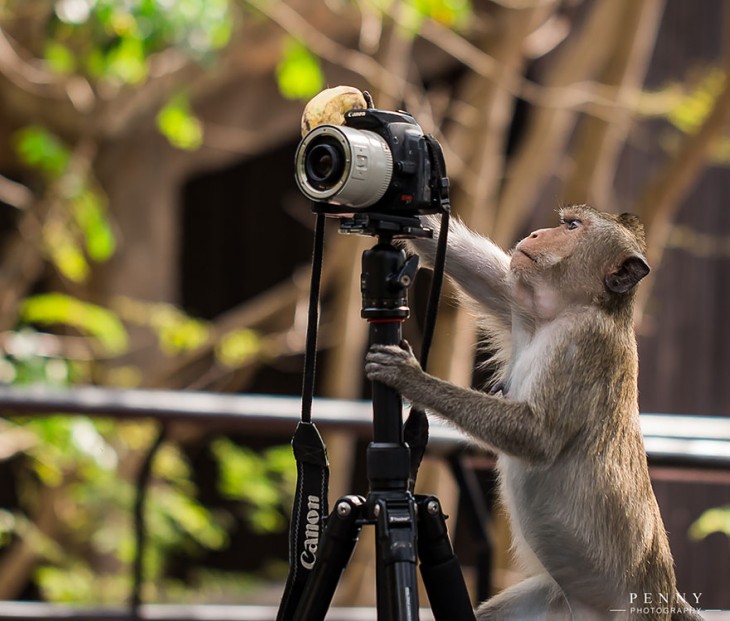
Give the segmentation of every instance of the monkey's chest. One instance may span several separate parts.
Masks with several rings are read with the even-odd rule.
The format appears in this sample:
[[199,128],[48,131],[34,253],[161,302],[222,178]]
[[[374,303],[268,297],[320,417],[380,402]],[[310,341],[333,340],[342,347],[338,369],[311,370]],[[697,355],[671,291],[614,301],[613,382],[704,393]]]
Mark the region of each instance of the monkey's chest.
[[561,333],[560,327],[555,324],[538,329],[533,335],[526,335],[517,330],[513,337],[514,345],[511,359],[508,365],[503,393],[512,400],[521,401],[529,401],[531,397],[550,374],[552,368],[558,360],[562,365],[569,365],[575,354],[575,348],[569,340],[559,338]]
[[510,362],[505,383],[504,395],[515,401],[526,401],[533,394],[539,386],[546,368],[554,356],[554,349],[546,345],[541,346],[531,346],[518,353]]

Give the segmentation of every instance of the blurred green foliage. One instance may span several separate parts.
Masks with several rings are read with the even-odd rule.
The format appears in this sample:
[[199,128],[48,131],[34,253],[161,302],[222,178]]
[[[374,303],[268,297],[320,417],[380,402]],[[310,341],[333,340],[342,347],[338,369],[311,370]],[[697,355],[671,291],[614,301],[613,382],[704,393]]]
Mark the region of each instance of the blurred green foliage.
[[277,67],[276,73],[279,89],[283,96],[289,99],[308,99],[312,97],[325,87],[324,76],[317,58],[300,42],[295,39],[289,39],[286,45],[281,59]]
[[28,126],[15,134],[15,147],[19,160],[31,168],[40,172],[53,189],[48,191],[54,198],[48,198],[55,208],[48,207],[48,215],[43,224],[42,236],[45,252],[60,274],[75,283],[85,282],[91,272],[87,258],[99,262],[109,260],[116,247],[116,242],[106,211],[106,198],[90,175],[81,175],[70,169],[71,153],[61,140],[40,126]]
[[191,317],[173,305],[160,302],[149,302],[138,300],[123,296],[119,296],[113,300],[112,306],[114,310],[122,320],[131,325],[148,328],[154,332],[161,351],[171,356],[182,352],[194,350],[210,342],[212,336],[208,322]]
[[[697,133],[713,109],[717,98],[724,88],[727,77],[722,69],[715,67],[709,67],[699,71],[685,83],[673,82],[654,92],[642,92],[637,101],[637,112],[647,116],[656,116],[666,119],[672,129],[660,135],[660,142],[665,151],[672,152],[678,148],[682,135],[691,135]],[[721,136],[712,150],[711,159],[713,164],[723,166],[730,164],[730,136]]]
[[45,353],[39,350],[39,344],[47,335],[40,334],[26,326],[6,335],[4,346],[5,353],[0,358],[0,384],[26,385],[37,384],[43,384],[51,386],[65,386],[72,382],[78,377],[83,375],[77,363],[62,356],[57,353]]
[[53,180],[59,177],[66,171],[70,156],[69,150],[59,139],[40,126],[33,125],[20,130],[15,137],[16,151],[21,162],[32,168],[36,168]]
[[[71,416],[55,416],[46,418],[20,419],[14,421],[34,437],[35,443],[24,453],[29,467],[21,472],[23,500],[30,506],[53,501],[58,521],[53,527],[53,537],[33,531],[34,527],[21,513],[7,514],[0,521],[6,543],[10,533],[24,536],[41,560],[36,572],[36,578],[45,598],[54,601],[85,603],[118,603],[127,597],[134,551],[131,513],[134,491],[129,472],[130,458],[134,463],[154,438],[154,424],[124,423]],[[150,596],[159,596],[165,589],[166,560],[172,552],[194,555],[205,549],[218,549],[227,543],[226,525],[231,521],[224,515],[213,513],[199,503],[186,458],[174,445],[165,444],[153,464],[153,478],[148,496],[147,517],[148,541],[145,569],[149,585],[157,585]]]
[[[104,190],[95,177],[92,152],[35,123],[18,130],[11,140],[17,159],[33,179],[39,207],[39,248],[62,282],[61,286],[35,292],[20,302],[16,329],[4,334],[4,351],[0,359],[0,384],[66,386],[96,378],[95,365],[129,353],[129,328],[150,330],[161,353],[172,357],[207,345],[224,367],[234,368],[254,361],[261,351],[260,336],[252,329],[234,329],[224,335],[214,335],[209,323],[196,319],[170,304],[118,298],[103,306],[83,299],[95,265],[113,258],[118,245]],[[0,564],[4,549],[22,540],[38,558],[34,577],[45,599],[61,602],[117,604],[128,599],[134,550],[131,513],[134,497],[134,476],[157,431],[152,423],[125,423],[66,415],[0,421],[7,438],[16,437],[14,469],[15,485],[20,491],[17,508],[0,511]],[[57,0],[44,27],[45,41],[35,52],[53,74],[84,77],[95,91],[113,92],[143,88],[153,78],[156,59],[189,60],[209,69],[230,40],[241,12],[239,3],[226,0]],[[226,547],[234,519],[245,519],[256,532],[271,532],[285,527],[293,467],[289,447],[256,453],[223,439],[215,442],[214,456],[219,469],[221,493],[240,509],[240,515],[211,510],[200,503],[191,467],[181,449],[165,443],[154,460],[146,511],[148,542],[145,559],[145,598],[163,599],[173,592],[178,600],[183,587],[166,577],[170,558]],[[154,111],[156,128],[175,148],[192,151],[204,144],[204,127],[185,92],[177,92]],[[284,48],[278,74],[282,93],[290,97],[309,97],[324,85],[319,61],[299,43]],[[123,366],[125,385],[133,384],[141,378],[133,367]],[[55,523],[40,525],[45,504],[53,504]],[[9,0],[2,9],[7,14],[24,10],[23,0]]]
[[459,29],[463,27],[472,13],[471,3],[467,0],[407,0],[404,4],[404,14],[401,23],[413,37],[419,32],[425,20],[430,18],[449,27]]
[[690,537],[695,540],[701,540],[714,533],[723,533],[730,538],[730,506],[707,509],[691,526],[689,532]]
[[55,18],[49,26],[49,36],[44,52],[45,60],[52,69],[63,74],[75,72],[83,74],[92,79],[122,84],[139,84],[148,76],[151,55],[172,48],[190,57],[205,61],[228,43],[232,33],[231,3],[227,0],[180,0],[170,1],[148,0],[60,0],[55,3]]
[[47,293],[28,297],[24,301],[20,310],[21,321],[38,325],[61,324],[73,327],[88,335],[93,336],[106,353],[111,355],[123,353],[127,349],[128,339],[126,330],[116,315],[104,308],[61,293]]
[[718,96],[724,87],[725,79],[724,72],[718,68],[710,68],[698,82],[695,88],[677,99],[676,104],[669,111],[667,115],[668,120],[677,128],[685,133],[692,134],[698,131],[702,123],[710,113]]
[[[89,295],[96,265],[113,258],[119,243],[104,190],[94,172],[93,130],[74,144],[62,129],[57,134],[36,123],[17,130],[11,144],[35,194],[39,229],[34,239],[53,271],[19,304],[16,330],[4,333],[4,353],[0,358],[0,383],[63,386],[103,378],[131,386],[140,381],[142,372],[123,360],[130,353],[130,333],[148,330],[158,351],[170,357],[205,348],[217,368],[229,372],[272,355],[277,343],[248,327],[227,328],[225,333],[170,304],[125,298],[98,300]],[[0,511],[0,552],[22,540],[39,559],[34,576],[45,598],[53,601],[114,604],[128,598],[134,547],[131,519],[135,475],[157,432],[154,425],[61,415],[42,418],[20,418],[0,422],[5,433],[17,438],[13,469],[20,495],[17,509]],[[71,83],[73,77],[84,79],[98,110],[114,97],[136,95],[159,76],[160,67],[195,64],[204,71],[214,66],[240,24],[262,18],[255,8],[266,0],[58,0],[43,7],[42,42],[31,52],[37,65]],[[173,594],[180,601],[181,586],[166,577],[170,557],[224,548],[235,519],[243,519],[255,533],[279,532],[286,526],[296,471],[289,445],[257,452],[220,437],[209,446],[218,469],[217,489],[233,508],[231,513],[210,510],[201,504],[191,467],[181,449],[165,443],[154,461],[146,511],[149,541],[145,559],[145,598],[162,599]],[[171,97],[158,101],[146,116],[174,148],[192,152],[205,144],[205,124],[195,113],[194,90],[164,89]],[[320,60],[301,40],[284,37],[274,77],[282,97],[307,100],[327,85]],[[458,29],[472,14],[469,0],[406,0],[398,23],[413,37],[427,17]],[[27,0],[6,0],[2,15],[25,14]],[[386,20],[393,0],[369,0],[370,8],[381,11]],[[56,522],[41,526],[39,514],[51,503]],[[122,360],[114,375],[108,368],[114,360]],[[106,364],[106,376],[95,371]],[[216,589],[224,581],[216,575]]]
[[88,256],[92,261],[101,262],[108,260],[113,255],[116,248],[116,240],[106,213],[106,202],[103,194],[99,189],[81,186],[70,199],[70,205],[73,222],[83,237],[84,247]]
[[203,141],[203,131],[201,122],[191,113],[189,101],[184,95],[177,95],[168,102],[160,111],[157,116],[157,126],[159,130],[168,140],[175,147],[186,150],[194,150],[200,147]]
[[234,368],[242,366],[259,355],[262,350],[262,344],[260,335],[256,331],[249,329],[235,329],[221,336],[216,348],[216,356],[219,361],[226,366]]
[[[30,440],[23,456],[26,466],[18,471],[22,507],[15,510],[0,510],[0,551],[20,536],[40,559],[34,575],[45,600],[72,603],[117,604],[128,597],[135,546],[131,512],[135,492],[130,465],[137,464],[154,439],[156,425],[62,415],[40,418],[19,418],[5,422],[4,432],[20,428]],[[166,442],[154,458],[146,508],[147,545],[144,561],[146,599],[165,600],[182,587],[166,575],[170,556],[195,557],[204,551],[224,548],[235,516],[224,510],[211,511],[200,503],[188,458],[174,445]],[[224,437],[213,442],[212,449],[219,471],[218,486],[223,497],[233,501],[255,532],[278,532],[285,528],[291,501],[294,465],[290,447],[274,447],[259,453],[239,446]],[[28,515],[41,510],[46,502],[53,505],[57,520],[50,530],[41,531]]]
[[243,502],[244,514],[254,531],[262,533],[282,531],[286,526],[291,507],[296,481],[296,468],[290,446],[274,447],[261,452],[237,445],[228,439],[220,438],[211,444],[212,452],[217,461],[219,469],[218,487],[223,497]]

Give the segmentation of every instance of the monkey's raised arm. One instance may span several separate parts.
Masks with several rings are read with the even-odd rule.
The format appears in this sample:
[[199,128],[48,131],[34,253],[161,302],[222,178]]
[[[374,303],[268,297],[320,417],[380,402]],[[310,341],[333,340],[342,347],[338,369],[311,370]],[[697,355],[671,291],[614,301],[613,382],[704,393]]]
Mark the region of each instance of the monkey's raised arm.
[[[497,319],[503,328],[509,329],[511,325],[511,297],[508,279],[510,255],[490,240],[471,231],[460,220],[452,220],[449,229],[448,247],[446,265],[446,272],[455,282],[464,294],[476,303],[479,311],[484,312]],[[433,266],[436,249],[436,239],[417,239],[409,242],[412,249],[422,257],[426,265]],[[434,230],[434,237],[438,238],[440,219],[436,216],[427,216],[426,221]]]

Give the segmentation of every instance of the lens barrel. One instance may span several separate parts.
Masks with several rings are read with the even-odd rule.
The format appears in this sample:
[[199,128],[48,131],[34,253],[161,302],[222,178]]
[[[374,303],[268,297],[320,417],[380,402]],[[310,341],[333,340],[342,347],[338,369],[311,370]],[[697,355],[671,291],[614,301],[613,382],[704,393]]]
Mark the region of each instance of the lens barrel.
[[382,198],[389,186],[393,171],[393,161],[390,148],[384,138],[374,132],[345,126],[322,125],[309,132],[300,143],[295,157],[296,181],[303,194],[312,200],[344,206],[357,210],[369,207]]

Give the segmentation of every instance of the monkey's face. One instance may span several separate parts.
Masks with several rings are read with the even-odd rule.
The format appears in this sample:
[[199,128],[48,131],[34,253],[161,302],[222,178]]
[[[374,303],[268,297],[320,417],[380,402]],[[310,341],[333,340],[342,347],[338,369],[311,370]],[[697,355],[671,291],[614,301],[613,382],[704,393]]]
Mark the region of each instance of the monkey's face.
[[537,271],[543,271],[556,265],[574,253],[577,245],[585,233],[585,224],[583,220],[571,217],[567,219],[561,219],[560,226],[536,230],[516,245],[511,258],[511,269],[518,273],[529,273]]
[[513,250],[510,267],[515,278],[517,300],[521,307],[527,293],[532,296],[529,304],[538,316],[558,312],[562,307],[578,304],[603,304],[608,302],[621,301],[649,271],[643,255],[643,228],[633,216],[605,214],[585,205],[561,209],[559,226],[535,231],[518,243]]

